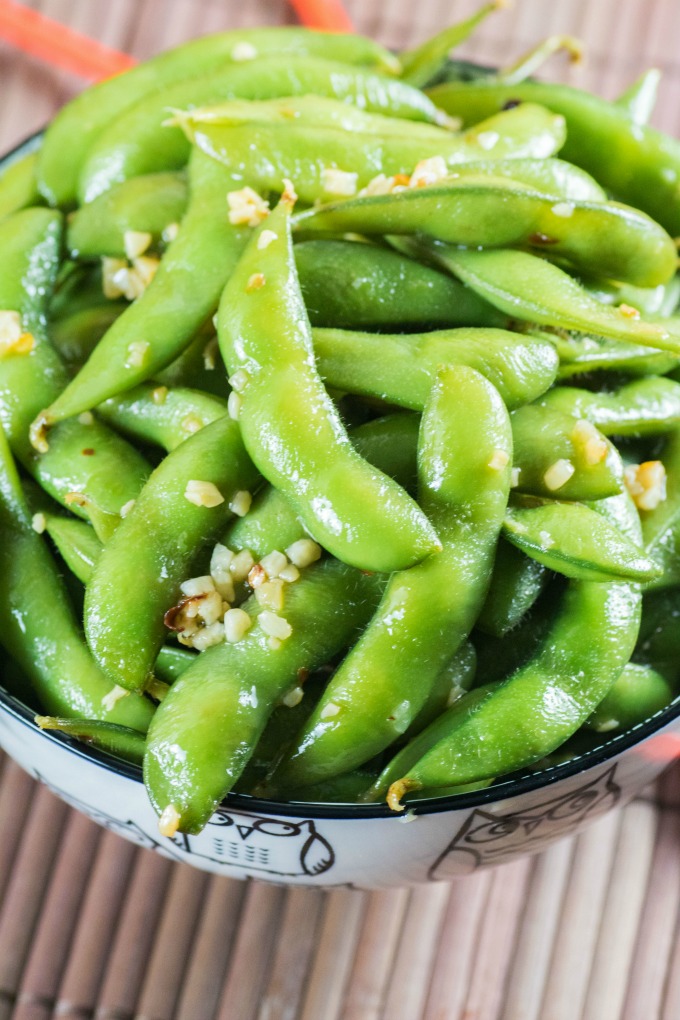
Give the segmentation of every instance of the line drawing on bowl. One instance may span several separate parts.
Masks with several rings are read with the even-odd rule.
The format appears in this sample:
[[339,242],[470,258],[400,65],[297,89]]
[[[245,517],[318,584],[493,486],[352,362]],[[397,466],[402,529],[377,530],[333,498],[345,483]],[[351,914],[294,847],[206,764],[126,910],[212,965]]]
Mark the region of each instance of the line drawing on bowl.
[[461,863],[467,872],[482,866],[499,863],[520,853],[537,852],[561,834],[571,832],[585,820],[604,813],[614,807],[621,800],[622,790],[615,778],[617,763],[590,781],[556,797],[541,801],[530,808],[504,814],[494,814],[481,809],[473,810],[443,852],[431,866],[428,877],[431,881],[447,880],[461,873]]

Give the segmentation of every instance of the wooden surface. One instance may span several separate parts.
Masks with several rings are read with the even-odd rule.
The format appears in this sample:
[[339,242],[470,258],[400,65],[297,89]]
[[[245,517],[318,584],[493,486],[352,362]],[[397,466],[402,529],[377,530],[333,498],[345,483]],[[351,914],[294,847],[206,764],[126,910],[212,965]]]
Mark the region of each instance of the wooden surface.
[[[287,889],[211,877],[137,849],[72,812],[0,754],[0,1020],[46,1020],[50,1017],[113,1020],[416,1020],[673,1020],[680,1018],[680,769],[673,769],[652,791],[544,854],[448,884],[376,893]],[[588,60],[583,67],[570,70],[556,57],[549,72],[612,97],[649,65],[665,71],[655,124],[680,135],[680,4],[675,0],[519,0],[514,11],[497,14],[462,52],[491,63],[508,63],[548,32],[573,32],[587,41]],[[35,0],[31,5],[111,45],[144,58],[185,39],[218,28],[293,21],[288,6],[281,0]],[[0,151],[39,127],[83,84],[0,46]],[[413,45],[438,27],[473,10],[476,4],[445,0],[347,0],[357,28],[392,46]]]

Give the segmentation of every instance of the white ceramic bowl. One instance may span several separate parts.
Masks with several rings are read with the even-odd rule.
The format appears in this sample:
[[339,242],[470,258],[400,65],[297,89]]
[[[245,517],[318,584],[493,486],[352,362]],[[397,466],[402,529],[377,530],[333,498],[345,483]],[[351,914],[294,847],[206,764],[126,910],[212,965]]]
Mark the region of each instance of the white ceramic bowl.
[[157,818],[147,798],[140,768],[56,732],[41,731],[33,721],[33,711],[0,689],[0,746],[26,770],[67,802],[101,824],[140,845],[202,869],[235,878],[257,878],[279,883],[376,888],[452,879],[544,848],[563,836],[582,829],[605,812],[631,799],[680,753],[680,703],[665,709],[648,721],[577,759],[519,779],[503,781],[475,794],[421,800],[404,816],[395,815],[384,805],[368,806],[270,802],[243,795],[229,795],[200,835],[163,838],[158,833]]
[[[0,746],[29,773],[49,787],[55,794],[99,823],[138,844],[207,871],[237,878],[257,878],[279,883],[376,888],[450,879],[545,848],[565,834],[576,832],[607,811],[631,799],[680,753],[680,702],[665,709],[645,723],[573,761],[517,779],[502,781],[476,794],[420,800],[403,816],[393,814],[385,805],[368,806],[270,802],[243,795],[230,795],[200,835],[162,838],[142,781],[141,769],[56,732],[41,731],[33,721],[34,711],[3,690],[0,672]],[[37,146],[38,135],[0,160],[5,165]]]

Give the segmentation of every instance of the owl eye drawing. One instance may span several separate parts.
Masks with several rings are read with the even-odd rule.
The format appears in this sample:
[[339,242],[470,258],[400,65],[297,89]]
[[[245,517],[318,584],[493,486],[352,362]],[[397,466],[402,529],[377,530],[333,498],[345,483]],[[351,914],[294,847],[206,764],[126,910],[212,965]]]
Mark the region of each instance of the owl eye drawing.
[[614,779],[616,764],[595,779],[549,800],[543,800],[523,810],[503,814],[477,809],[470,814],[444,851],[431,866],[429,878],[434,881],[443,880],[488,864],[494,864],[525,853],[537,852],[558,836],[575,830],[592,817],[606,812],[617,803],[621,795],[621,789]]

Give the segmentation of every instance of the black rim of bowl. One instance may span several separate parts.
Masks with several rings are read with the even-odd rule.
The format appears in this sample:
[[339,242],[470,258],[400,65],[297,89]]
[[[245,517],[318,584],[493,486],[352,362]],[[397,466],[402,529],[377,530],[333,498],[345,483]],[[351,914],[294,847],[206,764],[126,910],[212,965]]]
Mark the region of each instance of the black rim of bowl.
[[[602,745],[555,766],[549,766],[519,777],[496,781],[486,789],[472,793],[418,799],[407,803],[407,809],[421,815],[479,807],[514,797],[545,787],[603,764],[635,745],[641,744],[680,716],[680,697],[645,721],[606,741]],[[277,801],[262,799],[246,794],[230,793],[223,803],[226,808],[250,810],[254,808],[265,814],[345,819],[400,818],[385,804],[366,804],[320,803],[312,801]],[[0,688],[0,705],[19,722],[74,754],[129,779],[142,783],[141,767],[58,732],[40,730],[34,720],[35,712],[21,701]],[[0,171],[36,149],[43,134],[42,129],[21,142],[0,159]]]

